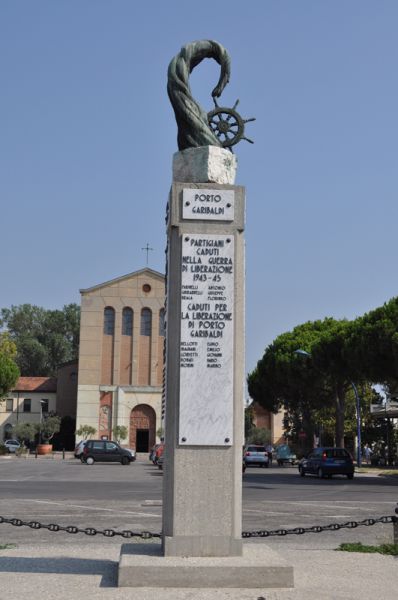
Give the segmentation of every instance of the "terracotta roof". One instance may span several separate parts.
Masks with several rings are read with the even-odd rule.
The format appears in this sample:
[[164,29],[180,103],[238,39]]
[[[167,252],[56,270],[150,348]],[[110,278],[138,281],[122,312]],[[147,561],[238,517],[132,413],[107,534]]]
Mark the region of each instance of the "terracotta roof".
[[15,391],[47,392],[57,392],[57,379],[53,377],[20,377],[17,382],[14,388]]

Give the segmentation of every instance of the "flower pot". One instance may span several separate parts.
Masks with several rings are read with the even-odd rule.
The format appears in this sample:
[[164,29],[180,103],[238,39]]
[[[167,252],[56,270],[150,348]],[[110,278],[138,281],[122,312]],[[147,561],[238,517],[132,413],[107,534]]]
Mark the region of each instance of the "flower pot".
[[36,449],[38,455],[44,455],[49,454],[51,453],[53,448],[52,445],[53,444],[38,444]]

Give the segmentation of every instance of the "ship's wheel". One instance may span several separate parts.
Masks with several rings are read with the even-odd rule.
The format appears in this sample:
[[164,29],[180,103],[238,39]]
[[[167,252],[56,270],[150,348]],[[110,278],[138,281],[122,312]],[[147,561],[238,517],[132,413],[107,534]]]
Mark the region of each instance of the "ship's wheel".
[[231,147],[243,139],[251,143],[255,143],[250,139],[244,136],[245,123],[256,120],[255,118],[243,119],[236,110],[235,110],[240,100],[237,100],[232,108],[220,107],[217,103],[216,98],[213,98],[215,105],[214,109],[208,113],[208,122],[210,127],[224,148],[228,148],[232,151]]

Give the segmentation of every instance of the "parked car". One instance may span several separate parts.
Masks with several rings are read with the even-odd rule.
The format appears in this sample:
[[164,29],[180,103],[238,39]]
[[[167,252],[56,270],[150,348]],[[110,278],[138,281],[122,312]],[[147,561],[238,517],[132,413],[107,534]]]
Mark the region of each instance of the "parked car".
[[96,462],[118,462],[124,465],[128,465],[134,460],[131,453],[128,449],[123,448],[117,443],[113,441],[93,440],[87,440],[84,446],[81,461],[89,465],[92,465]]
[[74,454],[75,458],[80,459],[83,453],[83,450],[87,440],[83,440],[79,442],[78,442],[75,447]]
[[13,439],[9,439],[4,442],[4,445],[9,453],[15,453],[17,449],[18,449],[22,446],[21,445],[17,440]]
[[244,451],[244,460],[246,467],[251,466],[258,466],[268,468],[269,466],[269,461],[268,454],[264,446],[260,445],[248,445]]
[[331,477],[336,474],[341,474],[346,475],[348,479],[353,479],[354,475],[354,466],[352,457],[346,449],[334,447],[321,447],[311,451],[307,457],[302,459],[298,466],[299,473],[303,477],[307,474],[314,474],[321,478],[326,477]]
[[131,462],[135,461],[136,459],[136,450],[131,448],[123,448],[126,450],[129,452],[130,452],[132,459],[131,457]]
[[297,460],[296,454],[293,453],[288,444],[282,444],[276,447],[276,455],[277,465],[282,466],[288,464],[294,465]]

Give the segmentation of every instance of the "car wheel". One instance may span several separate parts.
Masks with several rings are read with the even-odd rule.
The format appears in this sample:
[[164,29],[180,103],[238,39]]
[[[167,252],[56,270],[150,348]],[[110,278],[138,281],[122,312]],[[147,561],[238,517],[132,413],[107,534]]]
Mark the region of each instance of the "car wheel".
[[324,477],[324,473],[321,467],[320,469],[319,467],[318,472],[318,478],[322,478]]
[[265,463],[264,466],[265,468],[269,468],[269,463]]
[[299,468],[299,472],[301,477],[304,477],[305,475],[306,474],[304,469],[302,469],[304,468],[300,466]]
[[351,480],[354,478],[354,474],[352,472],[351,474],[347,474],[347,478]]
[[130,462],[128,458],[129,457],[124,456],[121,460],[121,464],[124,465],[124,466],[129,464]]
[[87,457],[85,461],[87,465],[93,465],[95,461],[93,457],[89,456],[90,457]]
[[83,456],[81,456],[80,459],[81,463],[83,463],[84,465],[85,461],[85,460]]

